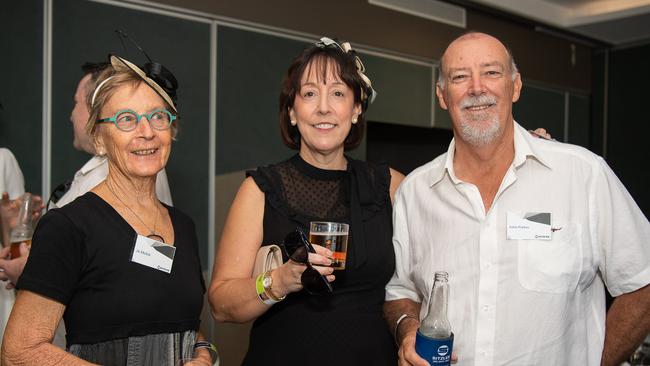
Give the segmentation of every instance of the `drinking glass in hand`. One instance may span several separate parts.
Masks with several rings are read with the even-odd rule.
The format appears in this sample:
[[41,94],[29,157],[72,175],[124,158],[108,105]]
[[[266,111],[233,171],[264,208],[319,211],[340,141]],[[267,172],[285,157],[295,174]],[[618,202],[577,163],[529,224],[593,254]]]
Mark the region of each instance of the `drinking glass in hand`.
[[349,225],[344,223],[328,222],[310,222],[310,229],[309,240],[311,244],[323,246],[333,252],[332,265],[330,266],[336,270],[341,270],[345,269],[347,253],[348,241]]
[[10,239],[11,246],[10,255],[12,259],[18,258],[20,255],[20,242],[26,242],[28,246],[30,246],[34,229],[33,214],[34,202],[30,193],[23,193],[22,200],[20,208],[16,227],[11,230]]

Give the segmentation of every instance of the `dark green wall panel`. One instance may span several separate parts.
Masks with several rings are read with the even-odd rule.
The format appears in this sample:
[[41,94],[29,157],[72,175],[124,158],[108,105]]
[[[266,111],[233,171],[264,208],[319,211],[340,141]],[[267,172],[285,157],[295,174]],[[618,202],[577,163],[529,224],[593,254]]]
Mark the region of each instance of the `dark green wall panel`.
[[25,180],[26,190],[41,194],[42,170],[42,127],[43,53],[43,2],[35,0],[4,1],[0,13],[0,48],[4,57],[0,57],[0,70],[2,70],[2,88],[0,88],[0,101],[5,109],[0,112],[0,147],[7,147],[14,153],[21,167]]
[[413,126],[426,127],[431,127],[432,77],[432,65],[422,65],[380,57],[372,55],[361,54],[366,71],[378,93],[375,101],[368,110],[367,119],[375,122],[394,123]]
[[222,26],[219,26],[217,32],[217,99],[216,174],[222,174],[274,163],[285,159],[295,153],[282,144],[279,130],[278,101],[281,81],[292,59],[307,46],[307,43],[259,33]]
[[516,121],[524,127],[530,129],[534,129],[540,127],[545,128],[553,137],[559,141],[565,141],[564,131],[565,111],[565,97],[563,91],[555,90],[525,83],[522,89],[519,101],[513,105],[513,114]]
[[584,95],[570,94],[569,99],[569,117],[568,142],[588,148],[590,147],[590,130],[591,126],[590,117],[590,110],[591,106],[589,97]]

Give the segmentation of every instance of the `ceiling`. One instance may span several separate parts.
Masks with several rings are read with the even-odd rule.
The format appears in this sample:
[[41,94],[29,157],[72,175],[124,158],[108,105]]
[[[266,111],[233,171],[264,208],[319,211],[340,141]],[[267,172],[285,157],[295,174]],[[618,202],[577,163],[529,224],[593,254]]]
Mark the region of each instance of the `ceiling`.
[[549,25],[614,45],[621,45],[646,41],[650,41],[650,0],[471,0],[477,3],[536,20]]

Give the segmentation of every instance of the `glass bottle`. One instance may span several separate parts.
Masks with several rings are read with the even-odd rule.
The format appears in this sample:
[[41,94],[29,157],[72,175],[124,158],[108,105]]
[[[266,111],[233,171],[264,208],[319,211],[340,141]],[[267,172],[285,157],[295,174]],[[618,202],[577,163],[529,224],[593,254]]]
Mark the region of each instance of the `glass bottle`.
[[422,320],[416,336],[416,352],[433,366],[445,366],[450,364],[453,345],[453,335],[447,314],[449,292],[448,275],[446,271],[435,272],[434,282],[429,299],[429,308],[426,317]]

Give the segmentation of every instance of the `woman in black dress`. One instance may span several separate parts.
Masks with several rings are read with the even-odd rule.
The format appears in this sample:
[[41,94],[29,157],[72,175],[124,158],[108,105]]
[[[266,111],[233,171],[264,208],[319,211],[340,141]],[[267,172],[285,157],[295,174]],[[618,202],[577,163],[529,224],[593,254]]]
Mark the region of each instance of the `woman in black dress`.
[[[284,143],[299,153],[285,161],[248,172],[231,207],[217,252],[209,297],[215,319],[225,322],[244,322],[255,320],[244,365],[396,365],[396,351],[394,342],[382,317],[385,287],[394,270],[394,255],[392,243],[392,196],[403,175],[382,164],[372,164],[349,158],[344,152],[359,145],[363,137],[366,109],[375,94],[361,62],[348,43],[338,43],[326,37],[294,58],[283,81],[280,99],[280,127]],[[335,221],[351,224],[346,270],[334,271],[330,266],[332,253],[324,247],[314,245],[316,252],[309,254],[309,261],[332,285],[333,293],[313,296],[302,286],[301,277],[307,266],[290,259],[264,277],[254,278],[253,270],[256,253],[262,245],[282,243],[286,235],[299,227],[308,232],[309,221]]]

